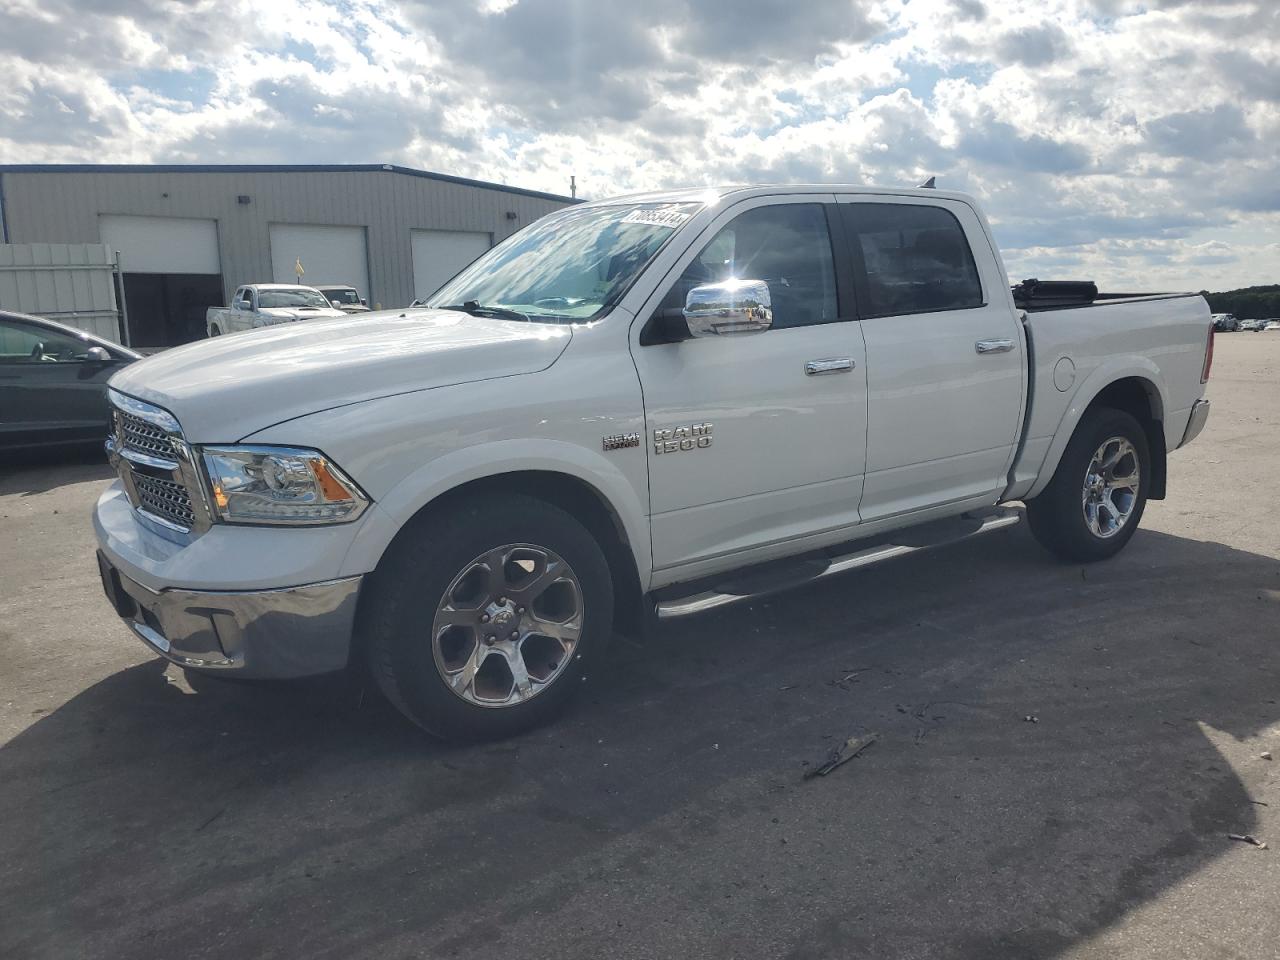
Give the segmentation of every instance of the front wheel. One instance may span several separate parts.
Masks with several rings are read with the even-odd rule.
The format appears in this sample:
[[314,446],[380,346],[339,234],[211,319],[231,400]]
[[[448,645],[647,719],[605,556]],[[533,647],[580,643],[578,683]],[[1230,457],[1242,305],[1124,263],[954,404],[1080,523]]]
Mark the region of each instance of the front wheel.
[[1135,532],[1145,508],[1151,474],[1149,448],[1145,432],[1137,419],[1125,412],[1104,407],[1089,411],[1076,429],[1047,488],[1026,506],[1032,533],[1042,545],[1065,560],[1090,562],[1110,558],[1122,549]]
[[591,534],[568,513],[544,501],[518,495],[470,500],[447,512],[410,523],[387,552],[361,605],[371,673],[390,701],[424,730],[446,739],[487,739],[515,734],[545,721],[561,709],[583,683],[588,665],[600,654],[611,633],[613,613],[612,581],[604,554]]

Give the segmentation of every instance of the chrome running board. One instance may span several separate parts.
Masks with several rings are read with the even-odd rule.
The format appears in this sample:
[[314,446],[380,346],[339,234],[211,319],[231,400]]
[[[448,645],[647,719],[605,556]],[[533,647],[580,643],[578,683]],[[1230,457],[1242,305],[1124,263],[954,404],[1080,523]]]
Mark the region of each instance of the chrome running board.
[[878,539],[883,541],[856,551],[837,555],[825,553],[810,554],[779,564],[768,564],[753,570],[724,575],[709,589],[681,596],[672,596],[670,588],[659,592],[654,609],[658,620],[663,621],[705,612],[732,604],[753,599],[916,552],[954,543],[1011,526],[1021,521],[1021,511],[998,507],[992,511],[905,529]]

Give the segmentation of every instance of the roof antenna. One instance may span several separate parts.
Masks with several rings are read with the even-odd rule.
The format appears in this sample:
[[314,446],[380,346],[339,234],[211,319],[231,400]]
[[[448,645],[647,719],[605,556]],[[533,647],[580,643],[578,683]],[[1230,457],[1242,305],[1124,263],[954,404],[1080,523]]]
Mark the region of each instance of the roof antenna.
[[918,188],[927,189],[932,189],[936,188],[936,176],[931,175],[928,179],[918,185]]

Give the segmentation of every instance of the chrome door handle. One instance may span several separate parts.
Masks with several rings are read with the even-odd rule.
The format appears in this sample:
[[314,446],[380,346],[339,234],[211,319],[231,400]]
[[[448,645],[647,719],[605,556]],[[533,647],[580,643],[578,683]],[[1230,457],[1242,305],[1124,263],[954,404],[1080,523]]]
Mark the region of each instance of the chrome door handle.
[[1016,342],[1012,339],[986,339],[975,342],[975,349],[978,354],[1001,353],[1012,351]]
[[852,371],[854,364],[851,358],[828,358],[809,361],[804,365],[806,375],[815,376]]

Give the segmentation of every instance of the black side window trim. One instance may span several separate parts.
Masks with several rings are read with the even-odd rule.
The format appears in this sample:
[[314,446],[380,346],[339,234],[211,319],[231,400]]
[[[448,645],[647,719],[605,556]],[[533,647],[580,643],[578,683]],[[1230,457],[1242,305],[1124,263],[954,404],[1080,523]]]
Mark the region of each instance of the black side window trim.
[[855,257],[861,264],[861,251],[854,252],[838,202],[824,204],[835,264],[837,293],[837,318],[833,322],[856,322],[861,316],[859,309],[859,292],[856,282]]
[[860,242],[855,242],[858,235],[856,214],[854,208],[858,206],[922,206],[945,213],[951,218],[963,239],[978,282],[982,299],[980,303],[963,306],[887,312],[875,312],[859,309],[858,319],[867,319],[984,309],[990,305],[986,287],[979,272],[968,234],[954,212],[938,204],[869,203],[863,199],[839,204],[842,224],[853,271],[853,284],[859,305],[872,303],[865,260]]

